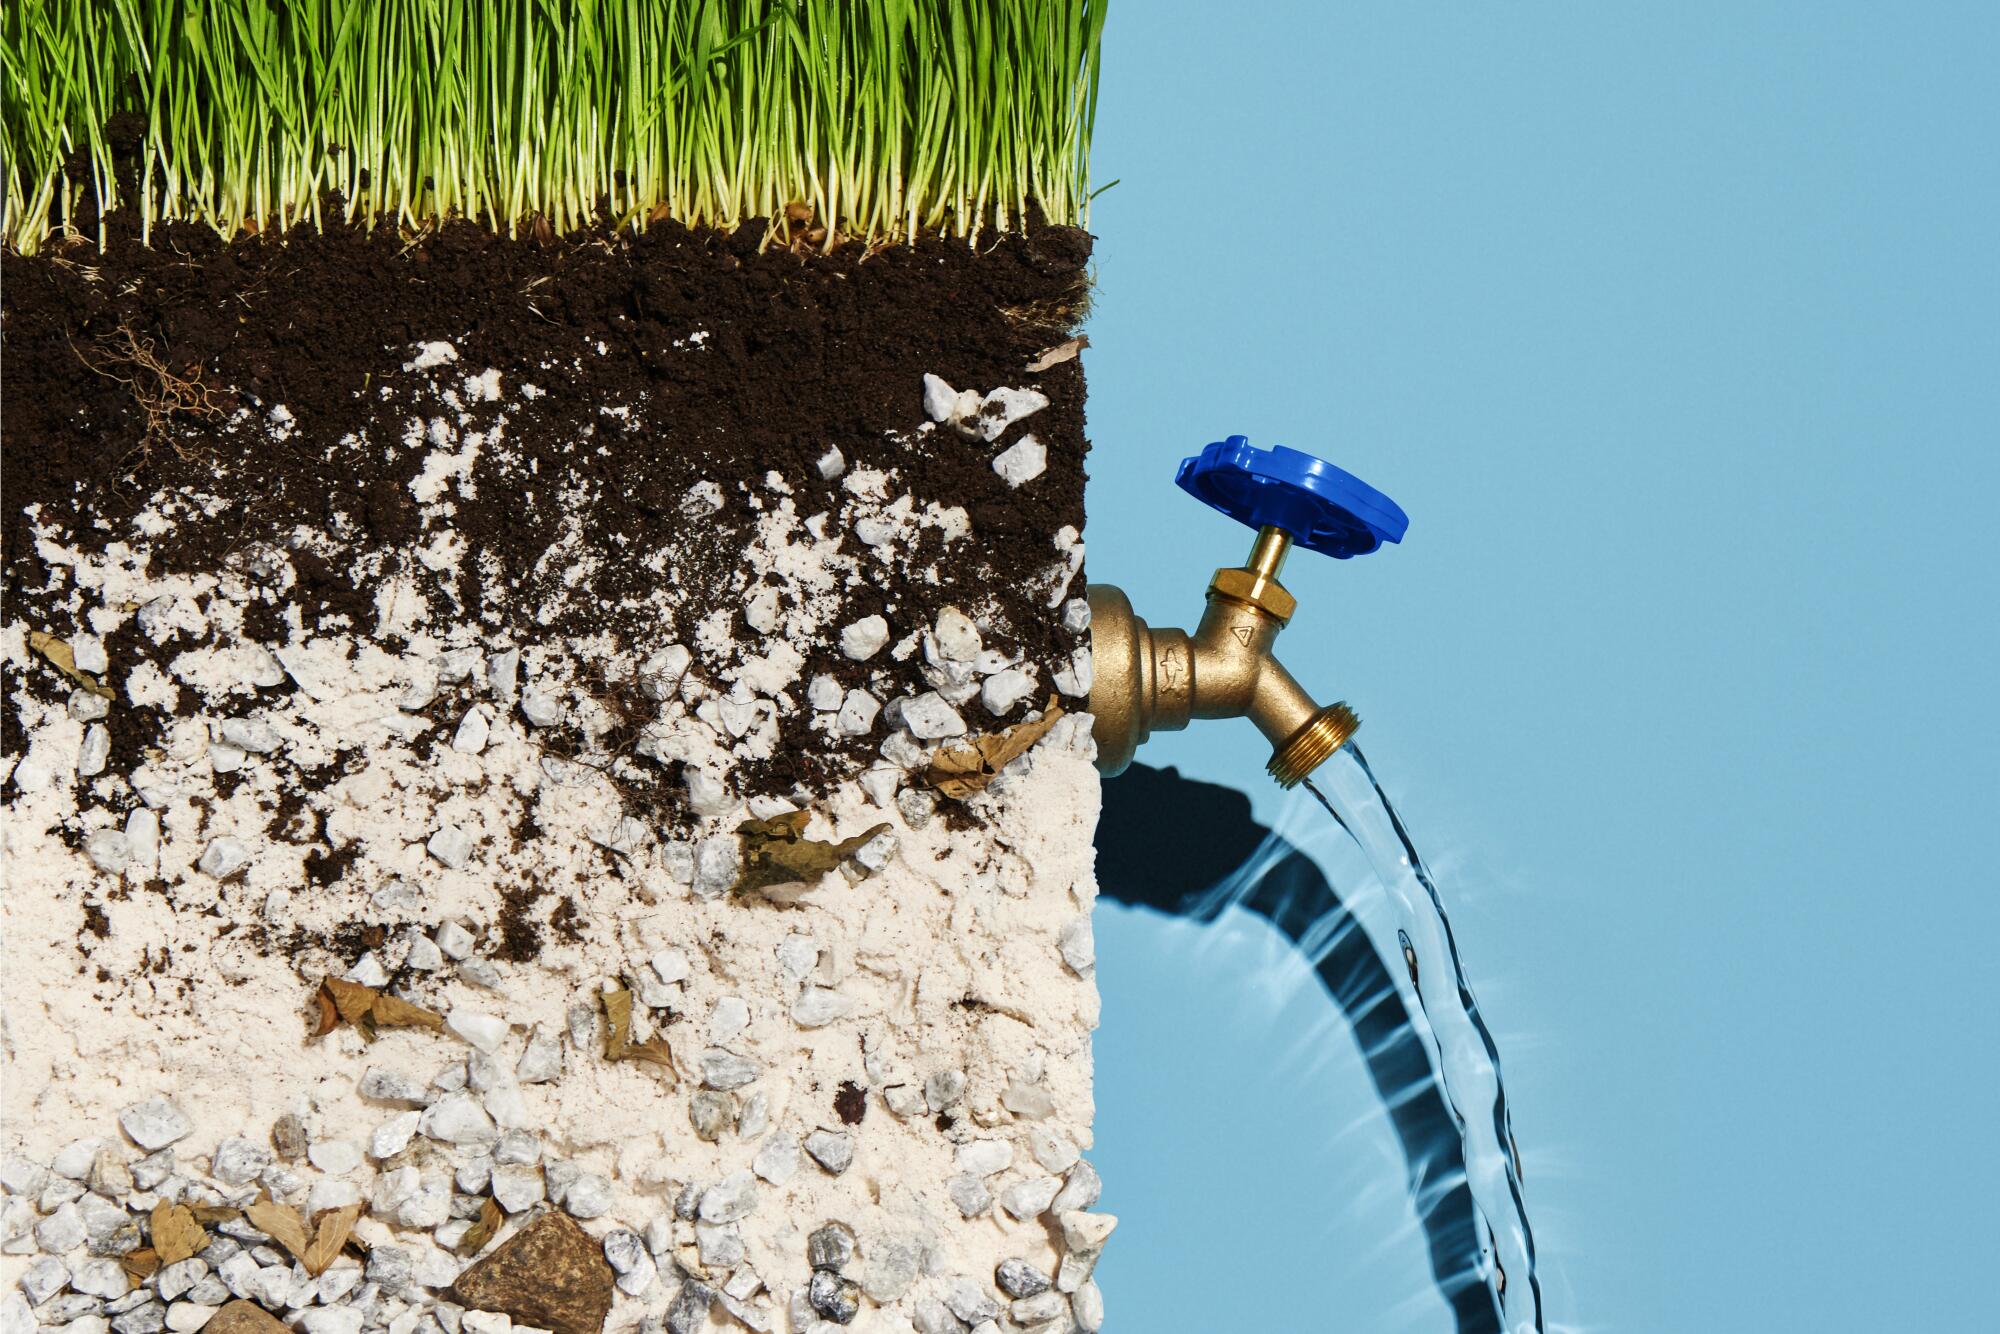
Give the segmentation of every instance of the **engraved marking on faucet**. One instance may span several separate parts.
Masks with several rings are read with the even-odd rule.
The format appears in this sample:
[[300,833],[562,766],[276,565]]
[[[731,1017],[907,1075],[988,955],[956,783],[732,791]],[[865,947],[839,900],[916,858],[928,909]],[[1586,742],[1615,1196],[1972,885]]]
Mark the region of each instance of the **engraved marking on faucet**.
[[1254,625],[1247,623],[1231,626],[1231,632],[1238,641],[1240,645],[1246,648],[1249,646],[1254,630]]
[[1167,647],[1162,654],[1159,666],[1160,682],[1159,688],[1162,694],[1176,695],[1186,692],[1187,674],[1186,648],[1178,643]]

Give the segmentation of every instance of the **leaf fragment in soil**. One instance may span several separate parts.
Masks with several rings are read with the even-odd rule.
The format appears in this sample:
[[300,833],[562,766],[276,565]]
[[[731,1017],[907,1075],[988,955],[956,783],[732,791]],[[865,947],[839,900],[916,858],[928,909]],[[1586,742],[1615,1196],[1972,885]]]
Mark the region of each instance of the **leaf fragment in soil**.
[[965,742],[947,744],[938,752],[925,775],[926,781],[947,798],[963,800],[985,789],[1006,765],[1030,749],[1063,715],[1063,711],[1053,696],[1042,716],[1007,728],[998,733],[978,735]]
[[189,1207],[162,1200],[154,1206],[150,1219],[151,1242],[161,1264],[173,1264],[192,1257],[208,1246],[210,1239],[194,1212]]
[[161,1267],[161,1259],[153,1248],[141,1248],[128,1253],[120,1258],[120,1265],[135,1285],[143,1282]]
[[498,1202],[488,1197],[482,1204],[480,1215],[460,1240],[457,1249],[462,1256],[475,1256],[496,1234],[504,1215]]
[[742,840],[743,866],[732,892],[750,892],[781,884],[816,881],[891,826],[884,822],[838,843],[804,837],[803,831],[812,817],[809,811],[795,811],[769,818],[746,820],[735,830]]
[[1027,363],[1026,370],[1031,373],[1040,373],[1056,365],[1075,359],[1082,349],[1090,345],[1088,335],[1078,335],[1044,351]]
[[269,1236],[302,1263],[306,1260],[310,1245],[305,1223],[295,1209],[266,1197],[245,1208],[245,1216],[251,1224]]
[[356,1028],[366,1041],[374,1041],[378,1027],[421,1027],[441,1032],[445,1023],[442,1015],[371,987],[331,977],[324,979],[319,997],[319,1021],[314,1036],[323,1036],[342,1021]]
[[91,693],[106,699],[115,699],[115,692],[92,675],[81,671],[75,665],[74,651],[68,641],[43,631],[29,631],[29,645],[60,671]]
[[355,1224],[366,1206],[361,1202],[322,1211],[316,1218],[313,1238],[300,1260],[310,1275],[317,1276],[324,1272],[339,1255],[352,1235]]
[[633,993],[625,987],[599,993],[607,1021],[604,1054],[608,1061],[634,1060],[656,1065],[662,1068],[675,1083],[679,1076],[673,1067],[671,1050],[666,1038],[656,1036],[648,1040],[635,1042],[631,1037]]

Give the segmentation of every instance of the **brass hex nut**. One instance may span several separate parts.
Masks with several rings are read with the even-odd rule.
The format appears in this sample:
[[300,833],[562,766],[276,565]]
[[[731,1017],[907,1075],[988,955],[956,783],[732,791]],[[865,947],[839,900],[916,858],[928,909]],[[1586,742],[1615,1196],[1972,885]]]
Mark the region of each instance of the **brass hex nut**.
[[1256,608],[1283,624],[1289,620],[1296,610],[1296,598],[1274,580],[1260,577],[1250,570],[1238,567],[1227,567],[1216,570],[1209,586],[1209,592]]

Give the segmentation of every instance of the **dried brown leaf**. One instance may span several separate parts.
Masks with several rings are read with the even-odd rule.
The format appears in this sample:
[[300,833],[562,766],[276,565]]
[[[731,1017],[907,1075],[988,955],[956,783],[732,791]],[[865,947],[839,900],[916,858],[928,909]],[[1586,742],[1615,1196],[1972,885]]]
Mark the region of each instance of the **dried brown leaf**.
[[354,1227],[365,1206],[361,1202],[323,1211],[316,1218],[314,1236],[301,1260],[308,1273],[317,1276],[325,1271],[339,1255],[353,1232]]
[[632,1013],[632,996],[631,991],[621,988],[603,992],[600,996],[607,1022],[604,1053],[607,1060],[617,1061],[625,1058],[630,1036]]
[[458,1245],[459,1254],[469,1257],[476,1255],[495,1235],[504,1217],[501,1208],[495,1200],[488,1198],[483,1202],[479,1217],[461,1239]]
[[1044,351],[1026,364],[1026,371],[1033,373],[1043,372],[1058,364],[1075,359],[1082,349],[1090,345],[1088,335],[1078,335]]
[[678,1073],[674,1070],[671,1050],[666,1038],[655,1037],[643,1042],[629,1043],[625,1051],[625,1059],[640,1061],[656,1065],[665,1070],[674,1082],[678,1082]]
[[251,1224],[271,1237],[302,1263],[306,1261],[309,1249],[309,1242],[305,1224],[295,1209],[267,1198],[259,1201],[245,1208],[245,1216]]
[[330,1003],[335,1017],[355,1027],[366,1040],[373,1041],[377,1027],[422,1027],[441,1032],[444,1018],[435,1012],[364,985],[330,977],[323,980],[321,995],[323,999],[319,1037],[332,1028],[326,1014],[326,1004]]
[[158,1253],[151,1248],[141,1248],[120,1257],[120,1265],[135,1283],[142,1282],[161,1267],[162,1260]]
[[330,996],[323,989],[313,995],[317,1017],[312,1037],[317,1038],[325,1036],[338,1026],[339,1014]]
[[242,1216],[242,1211],[235,1207],[220,1205],[198,1205],[188,1206],[188,1211],[196,1222],[205,1225],[217,1224],[233,1220]]
[[934,758],[925,776],[927,782],[948,798],[963,800],[986,788],[1006,765],[1028,751],[1064,714],[1054,697],[1040,718],[1017,724],[998,733],[981,735],[943,747]]
[[442,1032],[445,1023],[443,1015],[388,994],[381,994],[376,998],[371,1014],[376,1024],[382,1027],[420,1027]]
[[28,640],[31,648],[38,652],[62,673],[78,683],[82,688],[102,698],[111,699],[115,697],[115,692],[92,675],[80,671],[75,664],[74,652],[68,641],[43,631],[29,631]]
[[804,837],[803,831],[812,818],[810,812],[796,811],[770,818],[744,821],[736,829],[742,841],[743,868],[733,889],[737,893],[753,891],[781,884],[816,881],[890,826],[882,823],[838,843]]
[[191,1209],[162,1200],[153,1209],[150,1220],[152,1246],[163,1264],[173,1264],[189,1258],[206,1248],[210,1239]]

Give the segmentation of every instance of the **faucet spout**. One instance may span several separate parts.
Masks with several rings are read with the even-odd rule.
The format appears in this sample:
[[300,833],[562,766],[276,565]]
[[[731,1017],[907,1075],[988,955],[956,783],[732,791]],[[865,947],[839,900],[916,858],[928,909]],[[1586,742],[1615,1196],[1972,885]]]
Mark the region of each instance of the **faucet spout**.
[[1089,699],[1102,773],[1120,773],[1154,731],[1181,730],[1194,718],[1247,717],[1274,747],[1268,770],[1283,787],[1292,787],[1340,748],[1359,724],[1345,703],[1321,708],[1273,654],[1274,641],[1296,610],[1296,600],[1277,580],[1292,539],[1280,528],[1265,526],[1244,565],[1218,569],[1208,586],[1206,607],[1194,634],[1146,625],[1123,592],[1110,585],[1090,585],[1094,676]]

